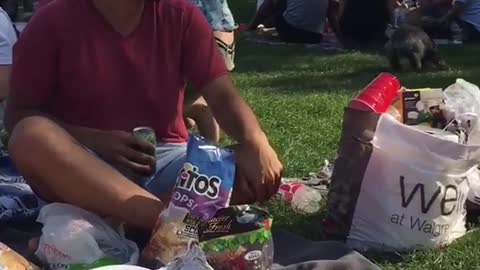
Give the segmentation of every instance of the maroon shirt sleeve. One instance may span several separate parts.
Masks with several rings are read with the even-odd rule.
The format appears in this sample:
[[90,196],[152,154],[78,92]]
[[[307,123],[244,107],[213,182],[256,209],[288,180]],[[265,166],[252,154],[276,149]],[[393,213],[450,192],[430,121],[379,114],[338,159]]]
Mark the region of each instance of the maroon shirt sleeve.
[[42,12],[47,10],[51,7],[43,9],[33,17],[26,28],[21,34],[18,41],[14,47],[13,54],[13,62],[11,76],[10,80],[12,100],[15,101],[13,106],[17,105],[31,109],[40,109],[48,111],[47,107],[56,84],[57,68],[58,46],[60,45],[56,39],[53,29],[52,19],[58,19],[53,12]]
[[223,57],[220,53],[214,38],[213,32],[210,26],[204,16],[199,9],[192,5],[184,18],[186,20],[182,45],[182,69],[188,81],[191,82],[197,91],[201,91],[212,81],[221,76],[228,74]]

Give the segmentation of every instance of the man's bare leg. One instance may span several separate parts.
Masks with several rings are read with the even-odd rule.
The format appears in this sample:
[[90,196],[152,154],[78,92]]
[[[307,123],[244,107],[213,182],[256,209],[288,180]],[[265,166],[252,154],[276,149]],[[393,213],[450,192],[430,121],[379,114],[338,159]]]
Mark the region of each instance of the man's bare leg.
[[116,171],[107,164],[86,151],[81,145],[61,127],[54,122],[44,117],[29,117],[18,123],[12,133],[9,145],[10,154],[20,172],[24,175],[33,189],[47,200],[67,203],[75,205],[102,215],[111,216],[122,220],[131,225],[148,230],[152,228],[163,206],[162,202],[157,198],[132,182]]
[[219,39],[223,41],[225,44],[229,45],[233,44],[235,40],[235,36],[233,31],[225,32],[227,31],[214,31],[214,36]]
[[195,122],[196,125],[201,136],[205,137],[207,139],[212,142],[217,143],[220,138],[220,130],[219,126],[207,104],[203,97],[199,97],[198,99],[193,102],[193,104],[185,106],[186,113],[187,119],[190,119]]

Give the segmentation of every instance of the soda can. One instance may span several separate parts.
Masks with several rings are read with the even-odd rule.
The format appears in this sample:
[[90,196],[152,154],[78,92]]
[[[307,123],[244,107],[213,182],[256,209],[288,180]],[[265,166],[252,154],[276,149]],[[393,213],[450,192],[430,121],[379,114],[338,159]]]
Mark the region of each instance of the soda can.
[[[156,139],[155,131],[152,128],[148,127],[138,127],[133,130],[133,135],[134,137],[150,143],[155,146],[157,142]],[[155,152],[151,153],[146,153],[153,156],[155,156]]]

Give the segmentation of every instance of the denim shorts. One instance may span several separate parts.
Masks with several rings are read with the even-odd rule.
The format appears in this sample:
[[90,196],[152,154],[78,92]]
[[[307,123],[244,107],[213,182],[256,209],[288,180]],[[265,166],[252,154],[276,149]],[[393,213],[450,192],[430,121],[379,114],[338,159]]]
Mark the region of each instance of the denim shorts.
[[[172,191],[180,171],[185,163],[186,157],[186,143],[163,143],[161,144],[157,144],[155,153],[156,159],[156,165],[155,172],[152,176],[138,178],[134,176],[123,174],[129,179],[137,183],[146,190],[156,196]],[[94,152],[87,149],[94,154]],[[117,170],[121,173],[123,171]]]
[[200,9],[206,18],[211,27],[215,31],[232,31],[237,28],[232,13],[227,4],[227,0],[189,0],[193,3]]

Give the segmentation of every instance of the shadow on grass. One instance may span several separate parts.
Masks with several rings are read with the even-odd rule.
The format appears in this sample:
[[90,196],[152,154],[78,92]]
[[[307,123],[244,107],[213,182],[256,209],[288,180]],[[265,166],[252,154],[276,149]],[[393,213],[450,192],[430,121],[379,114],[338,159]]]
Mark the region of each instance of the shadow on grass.
[[[480,239],[480,232],[478,228],[478,223],[470,225],[471,230],[465,236],[457,240],[453,243],[443,248],[436,248],[421,250],[413,250],[402,252],[385,252],[377,251],[359,252],[375,263],[382,266],[389,266],[389,269],[396,269],[400,265],[412,265],[421,266],[420,262],[425,261],[430,265],[423,269],[438,269],[431,267],[438,265],[440,257],[456,258],[449,263],[455,264],[455,260],[460,261],[466,258],[476,258],[476,248]],[[295,210],[287,203],[280,201],[274,201],[265,206],[274,216],[273,225],[275,229],[283,229],[299,235],[307,239],[315,241],[321,241],[328,240],[322,229],[322,224],[326,214],[325,205],[321,206],[322,211],[314,214],[303,214]],[[475,221],[479,218],[475,215]],[[474,220],[471,216],[468,220]],[[467,268],[470,269],[480,269],[478,268]],[[445,270],[450,268],[441,268]]]
[[[414,88],[425,87],[445,87],[453,83],[455,79],[460,77],[478,84],[477,75],[480,71],[475,55],[480,55],[480,47],[475,45],[451,46],[445,46],[440,49],[451,69],[447,71],[413,72],[406,67],[404,72],[393,72],[387,62],[381,51],[370,50],[338,52],[324,51],[306,48],[300,45],[274,45],[256,44],[249,41],[243,36],[238,40],[237,68],[235,72],[236,76],[246,78],[255,77],[255,81],[246,79],[247,86],[260,88],[260,91],[277,92],[283,94],[300,94],[322,92],[336,92],[340,90],[350,92],[355,92],[360,90],[378,74],[383,71],[394,73],[400,80],[403,85]],[[248,85],[250,81],[253,85]]]
[[[474,56],[480,54],[480,47],[472,45],[442,47],[442,52],[451,69],[447,71],[414,73],[407,68],[402,72],[394,72],[390,69],[384,56],[378,51],[364,51],[326,52],[294,45],[289,46],[256,44],[246,40],[244,37],[239,40],[236,75],[240,78],[246,78],[244,85],[266,91],[290,95],[323,92],[355,92],[360,90],[370,82],[380,72],[392,72],[400,79],[402,85],[413,88],[428,87],[445,87],[453,83],[455,79],[461,77],[479,85],[478,77],[480,66]],[[247,80],[253,76],[255,80]]]
[[406,258],[410,255],[414,254],[417,251],[403,252],[404,253],[396,252],[373,252],[369,251],[371,252],[363,252],[362,254],[367,258],[372,261],[376,264],[382,265],[387,264],[398,264],[406,261],[405,257]]
[[[294,210],[290,205],[280,201],[275,201],[268,204],[266,207],[270,213],[274,213],[273,226],[277,229],[284,229],[291,232],[302,236],[307,239],[312,240],[325,240],[325,236],[322,231],[322,223],[324,218],[327,213],[323,210],[317,213],[311,214],[304,214]],[[322,209],[326,209],[323,206]]]
[[[338,52],[331,52],[314,49],[308,49],[301,45],[293,46],[257,44],[247,40],[248,34],[243,33],[238,36],[237,68],[235,72],[240,77],[256,76],[257,78],[251,82],[256,85],[248,85],[248,79],[245,85],[267,91],[290,95],[297,94],[332,92],[342,91],[347,93],[359,91],[373,78],[382,71],[392,72],[381,50],[369,50]],[[451,71],[418,73],[410,71],[393,73],[401,80],[402,85],[413,88],[426,87],[445,87],[453,83],[455,79],[461,77],[476,84],[480,84],[478,77],[480,70],[477,57],[480,53],[480,45],[463,45],[441,46],[441,52],[444,57],[451,67]],[[255,11],[256,0],[246,0],[242,1],[233,1],[229,3],[237,22],[246,23],[250,20]]]

